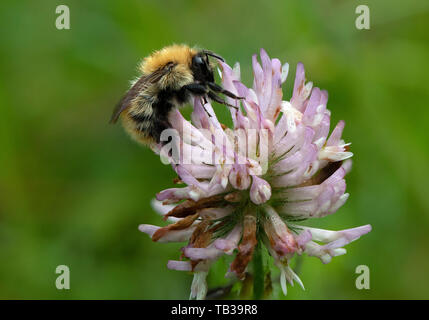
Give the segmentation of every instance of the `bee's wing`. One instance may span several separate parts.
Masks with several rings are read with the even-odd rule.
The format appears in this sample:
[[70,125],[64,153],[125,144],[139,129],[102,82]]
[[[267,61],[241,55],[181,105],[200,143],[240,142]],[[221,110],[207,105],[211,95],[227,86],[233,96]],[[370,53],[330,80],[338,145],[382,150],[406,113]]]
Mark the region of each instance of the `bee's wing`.
[[121,113],[130,106],[131,102],[138,96],[141,91],[160,80],[160,78],[170,71],[167,68],[157,70],[150,74],[141,76],[127,93],[123,97],[118,103],[115,107],[109,123],[115,123],[118,119]]

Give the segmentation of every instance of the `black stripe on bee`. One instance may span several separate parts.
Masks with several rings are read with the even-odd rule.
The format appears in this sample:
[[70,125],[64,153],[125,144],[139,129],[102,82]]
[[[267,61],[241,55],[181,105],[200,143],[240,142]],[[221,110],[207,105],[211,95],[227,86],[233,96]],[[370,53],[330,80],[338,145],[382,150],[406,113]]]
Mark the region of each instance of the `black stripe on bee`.
[[152,114],[147,114],[141,113],[143,114],[132,114],[131,117],[133,120],[139,123],[144,122],[151,121],[152,117],[153,117]]

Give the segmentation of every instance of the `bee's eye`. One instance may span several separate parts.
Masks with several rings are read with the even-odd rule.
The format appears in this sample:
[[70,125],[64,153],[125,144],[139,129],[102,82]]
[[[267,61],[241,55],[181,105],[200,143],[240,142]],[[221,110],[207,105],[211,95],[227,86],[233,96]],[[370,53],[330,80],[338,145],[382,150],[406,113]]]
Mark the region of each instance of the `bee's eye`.
[[197,65],[201,65],[205,64],[203,60],[200,56],[195,56],[194,59],[194,64]]
[[213,82],[213,74],[208,63],[209,62],[204,59],[204,57],[200,55],[197,55],[193,57],[192,62],[192,68],[191,66],[194,76],[194,78],[199,81],[206,82]]

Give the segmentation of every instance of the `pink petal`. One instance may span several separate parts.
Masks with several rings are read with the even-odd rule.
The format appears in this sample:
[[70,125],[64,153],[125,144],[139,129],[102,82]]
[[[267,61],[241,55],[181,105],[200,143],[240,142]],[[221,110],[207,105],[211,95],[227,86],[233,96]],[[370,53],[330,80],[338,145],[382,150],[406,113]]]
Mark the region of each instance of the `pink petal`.
[[256,176],[252,176],[253,181],[252,184],[250,191],[250,198],[254,204],[260,204],[264,203],[270,199],[271,195],[271,187],[267,181]]

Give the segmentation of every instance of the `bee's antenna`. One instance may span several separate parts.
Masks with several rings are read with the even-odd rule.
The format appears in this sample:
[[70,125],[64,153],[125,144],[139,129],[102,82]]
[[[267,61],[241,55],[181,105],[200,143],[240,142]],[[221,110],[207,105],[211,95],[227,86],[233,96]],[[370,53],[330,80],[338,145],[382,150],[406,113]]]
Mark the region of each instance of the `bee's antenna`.
[[223,62],[225,62],[225,60],[220,56],[212,52],[207,50],[203,50],[202,52],[207,55],[211,56]]

